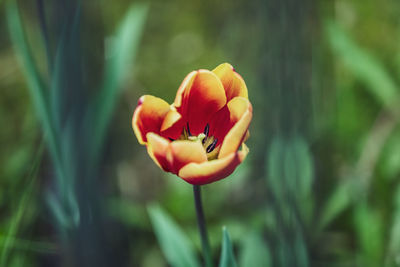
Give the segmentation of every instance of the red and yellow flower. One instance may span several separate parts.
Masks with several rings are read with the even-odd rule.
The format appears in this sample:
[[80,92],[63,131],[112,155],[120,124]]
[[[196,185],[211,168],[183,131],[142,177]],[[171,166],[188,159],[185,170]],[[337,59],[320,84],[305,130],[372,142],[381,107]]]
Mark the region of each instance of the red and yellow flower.
[[134,132],[140,144],[146,145],[148,153],[155,163],[165,171],[173,173],[191,184],[198,185],[207,184],[224,178],[231,174],[247,155],[249,150],[244,143],[248,136],[248,130],[252,117],[252,106],[248,99],[247,87],[243,79],[233,68],[230,64],[225,63],[220,65],[212,71],[202,69],[189,73],[182,83],[178,90],[174,103],[170,105],[162,99],[149,95],[144,95],[139,99],[137,107],[134,112],[132,122]]

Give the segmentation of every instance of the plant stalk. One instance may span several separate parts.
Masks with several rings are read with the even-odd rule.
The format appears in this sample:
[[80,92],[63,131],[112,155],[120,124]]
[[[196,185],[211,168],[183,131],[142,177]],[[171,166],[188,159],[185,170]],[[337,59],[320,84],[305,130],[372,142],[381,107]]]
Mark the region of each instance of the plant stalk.
[[196,209],[197,221],[202,244],[203,256],[205,262],[205,266],[208,267],[212,267],[212,259],[211,257],[209,241],[207,232],[205,219],[202,205],[201,194],[201,189],[199,185],[194,185],[193,188],[195,205]]

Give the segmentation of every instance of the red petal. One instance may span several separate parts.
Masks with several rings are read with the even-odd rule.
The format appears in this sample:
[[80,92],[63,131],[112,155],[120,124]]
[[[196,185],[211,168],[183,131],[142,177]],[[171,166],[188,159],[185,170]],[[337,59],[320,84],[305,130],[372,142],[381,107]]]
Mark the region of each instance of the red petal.
[[[219,139],[218,140],[217,146],[223,142],[223,147],[221,147],[224,156],[228,154],[237,150],[241,143],[237,143],[237,141],[233,140],[225,141],[227,134],[231,131],[233,127],[240,128],[237,130],[235,130],[235,135],[241,136],[244,127],[246,132],[251,120],[252,110],[251,104],[246,98],[240,97],[235,97],[222,109],[218,112],[212,120],[210,124],[210,134]],[[241,126],[234,126],[246,115],[245,122],[241,123]],[[229,145],[236,150],[229,150],[229,153],[226,153],[226,146]],[[240,140],[243,141],[242,137]]]
[[135,109],[132,120],[132,126],[135,134],[140,144],[145,144],[147,141],[146,134],[150,132],[160,133],[160,129],[164,118],[170,110],[170,107],[168,103],[161,99],[150,95],[144,95],[139,99],[137,108]]
[[210,120],[212,116],[226,104],[226,98],[224,89],[222,83],[216,75],[210,71],[206,70],[200,70],[196,73],[192,73],[187,76],[178,91],[174,104],[177,108],[178,112],[182,114],[184,122],[189,123],[189,127],[192,135],[197,135],[203,131],[206,125]]

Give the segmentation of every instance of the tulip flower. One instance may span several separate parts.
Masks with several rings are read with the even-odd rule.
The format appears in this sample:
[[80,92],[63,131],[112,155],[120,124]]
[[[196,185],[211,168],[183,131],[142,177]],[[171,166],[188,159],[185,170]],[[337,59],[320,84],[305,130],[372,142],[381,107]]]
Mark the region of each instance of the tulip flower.
[[192,185],[201,185],[211,183],[224,178],[231,174],[235,169],[246,157],[249,151],[244,142],[249,135],[248,130],[252,117],[252,106],[248,99],[248,92],[245,82],[229,63],[225,63],[220,65],[212,71],[201,69],[188,74],[179,88],[173,104],[169,105],[166,101],[151,95],[145,95],[140,98],[133,115],[132,123],[134,132],[140,144],[146,145],[148,153],[157,165],[165,171],[173,173]]

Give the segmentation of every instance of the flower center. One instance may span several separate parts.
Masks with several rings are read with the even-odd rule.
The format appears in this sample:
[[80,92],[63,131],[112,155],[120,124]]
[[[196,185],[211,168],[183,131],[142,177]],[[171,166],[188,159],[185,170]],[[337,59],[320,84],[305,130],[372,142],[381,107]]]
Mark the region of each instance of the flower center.
[[204,149],[205,149],[207,157],[208,160],[212,160],[217,158],[220,149],[220,145],[216,146],[218,142],[218,138],[209,135],[209,124],[207,124],[203,132],[196,136],[192,135],[190,131],[189,125],[187,122],[187,126],[183,128],[183,130],[181,136],[177,139],[180,140],[187,140],[195,142],[201,142]]

